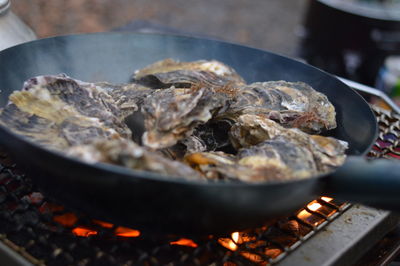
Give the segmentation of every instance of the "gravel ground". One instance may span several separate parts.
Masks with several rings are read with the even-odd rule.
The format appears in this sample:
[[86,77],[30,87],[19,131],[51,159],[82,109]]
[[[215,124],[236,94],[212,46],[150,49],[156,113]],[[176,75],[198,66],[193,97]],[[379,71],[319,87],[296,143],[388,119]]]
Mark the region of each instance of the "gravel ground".
[[185,31],[212,36],[222,39],[276,52],[291,56],[295,55],[296,48],[298,44],[298,33],[303,18],[307,0],[253,0],[249,1],[239,0],[142,0],[12,0],[12,9],[18,15],[41,37],[74,33],[107,31],[124,25],[132,21],[144,20],[161,25]]

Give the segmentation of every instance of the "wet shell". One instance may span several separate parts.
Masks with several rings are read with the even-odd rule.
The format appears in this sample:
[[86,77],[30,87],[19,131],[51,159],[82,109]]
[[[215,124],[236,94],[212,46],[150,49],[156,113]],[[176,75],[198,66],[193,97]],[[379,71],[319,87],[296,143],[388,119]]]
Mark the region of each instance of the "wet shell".
[[222,63],[215,60],[208,61],[204,60],[189,62],[181,62],[171,59],[167,59],[155,63],[135,72],[134,77],[135,81],[154,88],[165,88],[173,86],[180,88],[186,88],[199,85],[213,87],[219,87],[224,86],[230,83],[244,84],[244,80],[238,75],[234,69]]
[[318,133],[323,130],[328,130],[336,127],[335,112],[334,106],[330,103],[326,96],[316,91],[308,85],[302,82],[270,81],[272,82],[257,82],[240,88],[228,111],[224,115],[234,119],[243,114],[261,114],[277,122],[286,127],[295,127],[307,132],[314,133]]
[[112,97],[119,110],[119,116],[123,119],[137,111],[139,111],[144,99],[152,94],[154,90],[139,84],[134,83],[124,84],[113,84],[105,82],[95,83],[95,86],[104,90]]
[[348,147],[347,143],[331,137],[327,137],[316,135],[310,135],[301,131],[298,129],[290,129],[282,127],[277,123],[261,115],[246,114],[239,117],[237,123],[231,127],[230,138],[233,144],[236,149],[251,147],[267,140],[275,139],[280,136],[284,136],[290,139],[290,141],[294,146],[307,148],[312,154],[317,166],[318,171],[322,172],[326,172],[330,170],[334,167],[340,166],[344,161],[346,157],[345,152]]
[[195,180],[202,181],[206,179],[200,175],[200,174],[188,166],[178,161],[175,161],[168,159],[156,152],[151,151],[134,143],[135,142],[128,140],[121,139],[117,140],[101,140],[88,145],[80,145],[69,148],[67,155],[79,158],[89,163],[95,163],[100,162],[113,164],[126,167],[131,169],[149,171],[172,177],[179,177],[191,180]]
[[145,99],[142,109],[146,131],[143,136],[143,143],[147,146],[156,149],[166,148],[176,144],[179,141],[191,135],[195,127],[210,120],[214,113],[226,106],[226,101],[225,97],[221,97],[211,89],[203,88],[195,90],[189,89],[182,89],[168,88],[170,89],[158,90],[149,97]]
[[98,88],[93,83],[86,83],[72,79],[64,75],[56,76],[41,76],[28,80],[21,91],[16,91],[10,95],[8,105],[1,111],[0,118],[0,123],[16,133],[41,144],[54,149],[63,149],[69,146],[81,144],[97,139],[131,138],[131,133],[129,129],[120,119],[118,108],[113,99],[103,90]]

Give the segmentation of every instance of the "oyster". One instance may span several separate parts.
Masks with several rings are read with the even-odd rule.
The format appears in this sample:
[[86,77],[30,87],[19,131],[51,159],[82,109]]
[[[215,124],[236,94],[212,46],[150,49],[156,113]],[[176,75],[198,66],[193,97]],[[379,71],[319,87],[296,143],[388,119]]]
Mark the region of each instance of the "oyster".
[[54,149],[63,149],[69,146],[83,144],[98,139],[131,138],[131,133],[129,129],[121,120],[119,110],[113,99],[103,90],[90,83],[86,83],[72,79],[64,75],[59,75],[55,76],[41,76],[28,80],[24,85],[22,91],[16,91],[10,95],[8,105],[0,112],[0,123],[16,133],[44,145]]
[[234,69],[222,63],[215,60],[208,61],[204,60],[189,62],[179,62],[172,59],[166,59],[148,66],[135,72],[134,77],[134,81],[154,88],[167,88],[173,86],[181,88],[187,88],[200,85],[204,87],[222,87],[231,83],[244,84],[244,80],[236,73]]
[[213,151],[225,149],[231,145],[228,134],[233,123],[234,122],[226,119],[222,119],[220,120],[211,120],[205,124],[201,124],[196,127],[191,135],[181,141],[180,142],[186,146],[187,153],[191,153],[209,151]]
[[310,135],[295,128],[291,129],[285,128],[281,126],[277,123],[261,115],[246,114],[239,117],[237,123],[233,125],[230,131],[230,138],[233,144],[236,149],[251,147],[267,140],[275,139],[280,136],[284,136],[289,139],[292,144],[297,147],[305,147],[311,152],[316,163],[318,171],[322,172],[326,172],[341,165],[344,161],[346,156],[344,151],[349,147],[346,142],[331,137],[327,137],[316,135]]
[[115,139],[113,140],[101,140],[85,145],[79,145],[71,147],[67,150],[67,155],[79,158],[90,163],[103,162],[123,166],[131,169],[149,171],[174,177],[181,177],[190,180],[206,180],[199,173],[188,166],[178,161],[174,161],[166,158],[158,153],[147,149],[136,144],[132,141],[123,139]]
[[308,85],[302,82],[269,81],[271,82],[258,82],[247,85],[240,88],[237,93],[227,112],[223,116],[231,118],[236,118],[243,114],[262,114],[286,127],[295,127],[310,133],[318,133],[323,130],[328,130],[336,127],[335,112],[334,106],[330,103],[326,96],[316,91]]
[[186,156],[185,159],[192,167],[200,171],[205,176],[210,179],[235,180],[246,182],[260,182],[276,180],[283,180],[300,179],[313,176],[317,174],[318,170],[312,154],[306,147],[300,146],[289,138],[282,136],[262,142],[254,146],[240,150],[236,156],[225,154],[221,152],[210,152],[194,153]]
[[140,110],[143,100],[154,92],[154,90],[150,88],[135,83],[123,84],[118,84],[118,85],[105,82],[95,83],[95,86],[104,90],[112,97],[119,110],[119,116],[123,119],[136,112]]
[[192,134],[194,128],[200,124],[205,123],[212,118],[213,114],[222,110],[226,105],[227,99],[209,88],[191,89],[176,89],[173,87],[168,89],[158,90],[152,94],[152,97],[145,98],[142,108],[142,112],[144,116],[144,120],[146,131],[143,135],[143,143],[147,146],[156,149],[166,148],[176,144],[179,141]]

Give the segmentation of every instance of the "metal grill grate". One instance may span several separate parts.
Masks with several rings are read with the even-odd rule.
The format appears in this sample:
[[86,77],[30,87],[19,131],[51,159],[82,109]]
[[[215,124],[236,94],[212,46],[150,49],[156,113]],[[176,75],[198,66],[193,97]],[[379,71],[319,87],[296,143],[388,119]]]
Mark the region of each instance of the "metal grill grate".
[[[145,235],[133,229],[121,227],[95,220],[67,209],[42,195],[27,176],[20,172],[4,152],[0,152],[0,240],[17,252],[30,262],[36,265],[161,265],[169,264],[174,265],[197,265],[212,264],[223,265],[274,264],[281,260],[349,207],[349,204],[342,203],[326,197],[321,197],[311,202],[307,206],[290,216],[272,221],[267,221],[263,227],[235,233],[224,237],[206,236],[193,239],[183,239],[178,236]],[[381,109],[374,107],[379,122],[381,134],[374,148],[370,153],[369,157],[395,157],[399,155],[398,149],[399,116]]]

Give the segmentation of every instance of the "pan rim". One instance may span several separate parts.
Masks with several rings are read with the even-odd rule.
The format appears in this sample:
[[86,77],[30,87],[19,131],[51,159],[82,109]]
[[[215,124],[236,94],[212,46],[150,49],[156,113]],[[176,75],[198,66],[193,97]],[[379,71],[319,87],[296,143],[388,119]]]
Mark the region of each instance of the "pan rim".
[[[13,132],[6,127],[0,124],[0,130],[5,132],[25,144],[42,151],[59,159],[70,161],[81,166],[93,168],[104,171],[108,173],[117,174],[121,177],[131,179],[132,177],[159,182],[167,182],[182,185],[205,186],[238,187],[253,187],[276,186],[284,184],[305,182],[311,179],[318,179],[329,175],[329,173],[325,173],[303,179],[285,180],[277,180],[255,183],[239,183],[220,180],[212,182],[195,180],[189,180],[183,177],[178,177],[167,175],[163,175],[148,171],[137,170],[115,165],[104,163],[90,163],[64,154],[60,151],[55,151],[44,147],[24,137]],[[154,33],[120,32],[99,32],[95,33],[90,33],[68,34],[39,39],[16,45],[0,51],[1,54],[7,51],[18,47],[30,45],[32,43],[44,42],[55,39],[64,38],[85,38],[85,36],[108,35],[137,35],[162,36],[170,38],[181,38],[199,40],[204,40],[253,50],[274,55],[296,63],[306,65],[307,67],[318,71],[341,83],[356,94],[360,101],[367,106],[372,115],[375,117],[369,105],[361,95],[356,91],[348,86],[333,75],[323,70],[281,54],[249,46],[226,41],[199,37],[176,34]],[[360,154],[362,156],[366,155],[371,149],[375,142],[371,142]],[[378,133],[378,127],[376,123],[374,135],[374,139],[377,139]]]

